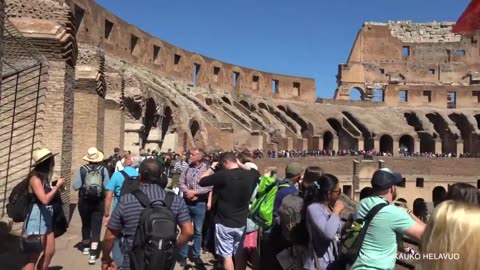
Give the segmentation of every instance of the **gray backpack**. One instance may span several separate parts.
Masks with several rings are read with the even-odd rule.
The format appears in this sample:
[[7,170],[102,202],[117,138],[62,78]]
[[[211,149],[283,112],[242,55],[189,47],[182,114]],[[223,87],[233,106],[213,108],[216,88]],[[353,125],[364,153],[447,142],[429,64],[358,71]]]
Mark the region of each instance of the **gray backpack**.
[[305,245],[308,241],[308,233],[306,229],[305,218],[302,212],[304,200],[298,193],[294,193],[286,196],[283,200],[279,208],[278,213],[282,235],[285,239],[291,243],[296,244],[300,244]]
[[104,195],[103,180],[103,167],[99,166],[95,168],[92,168],[86,165],[82,166],[86,170],[86,174],[84,180],[84,195],[85,199],[96,200],[103,199]]

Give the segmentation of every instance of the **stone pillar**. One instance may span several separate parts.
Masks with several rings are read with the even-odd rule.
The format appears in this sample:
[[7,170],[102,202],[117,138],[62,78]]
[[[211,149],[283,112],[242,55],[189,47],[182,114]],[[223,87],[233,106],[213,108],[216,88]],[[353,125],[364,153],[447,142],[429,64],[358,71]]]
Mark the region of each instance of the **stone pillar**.
[[420,152],[420,140],[419,138],[415,138],[414,141],[414,153],[418,152],[419,154]]
[[[320,150],[322,150],[323,146],[323,139],[320,138],[322,137],[314,136],[316,137],[312,137],[311,150],[315,151]],[[320,139],[322,140],[322,144],[320,144]]]
[[90,147],[95,147],[101,151],[103,151],[106,157],[110,154],[105,152],[104,145],[105,94],[104,60],[104,53],[100,49],[84,46],[82,46],[79,51],[78,59],[76,69],[75,94],[74,117],[73,140],[72,173],[85,163],[82,158]]
[[395,156],[399,156],[399,138],[393,138],[393,148],[392,152],[393,151],[392,155]]
[[464,141],[459,139],[460,140],[457,140],[456,144],[457,156],[458,158],[461,154],[462,156],[464,152]]
[[[6,1],[10,21],[36,49],[44,55],[48,61],[48,75],[43,82],[45,86],[39,114],[40,119],[37,119],[37,127],[34,147],[49,147],[51,151],[59,153],[56,157],[56,161],[54,169],[54,177],[64,176],[66,190],[61,194],[64,204],[64,210],[67,217],[69,216],[70,200],[72,145],[74,89],[75,69],[77,53],[77,43],[75,39],[75,30],[70,26],[76,23],[70,7],[58,1],[22,0],[20,5],[17,1]],[[45,18],[44,9],[37,8],[40,6],[48,6],[48,11],[56,16]]]
[[119,104],[112,100],[107,99],[105,102],[105,109],[104,132],[104,144],[103,148],[106,155],[113,154],[114,147],[119,147],[122,152],[124,148],[125,118],[124,112]]
[[364,144],[364,139],[362,137],[358,137],[357,140],[358,147],[357,151],[360,151],[365,150],[364,147],[365,149]]
[[138,154],[140,146],[141,140],[140,136],[143,132],[142,133],[143,125],[140,123],[127,123],[129,122],[125,123],[124,136],[124,148],[126,151],[130,151],[134,154]]
[[374,139],[374,150],[378,152],[380,152],[380,140],[378,139]]
[[435,139],[435,154],[440,153],[441,155],[442,151],[442,143],[441,139],[437,138],[439,139]]
[[335,152],[338,153],[339,149],[339,137],[335,135],[333,139],[333,147],[332,147]]
[[294,146],[293,142],[294,144],[294,139],[295,138],[289,137],[287,139],[287,149],[284,149],[288,151],[289,151],[294,149],[293,144]]

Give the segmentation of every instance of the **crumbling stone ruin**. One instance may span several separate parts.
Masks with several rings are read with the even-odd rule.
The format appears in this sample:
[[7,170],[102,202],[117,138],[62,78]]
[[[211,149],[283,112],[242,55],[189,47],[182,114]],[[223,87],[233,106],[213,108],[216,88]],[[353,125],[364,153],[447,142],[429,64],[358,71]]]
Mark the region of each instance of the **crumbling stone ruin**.
[[[263,72],[223,62],[182,49],[150,35],[115,16],[92,0],[0,0],[0,11],[9,27],[2,27],[4,40],[14,28],[20,35],[12,42],[0,41],[2,62],[13,58],[18,64],[29,63],[29,58],[15,56],[17,51],[36,52],[42,68],[38,73],[39,82],[30,92],[40,98],[16,103],[15,81],[9,80],[12,75],[21,75],[21,81],[29,81],[30,77],[20,72],[6,73],[8,67],[3,63],[0,108],[1,137],[0,146],[0,182],[5,194],[26,175],[32,148],[42,145],[60,153],[55,171],[67,179],[68,187],[72,171],[83,163],[81,158],[88,147],[95,146],[109,155],[115,146],[136,153],[140,147],[162,151],[169,149],[179,152],[195,146],[204,148],[208,151],[242,148],[256,148],[264,150],[340,150],[365,151],[374,150],[398,155],[400,148],[415,152],[480,154],[480,88],[478,35],[462,36],[450,33],[453,23],[434,23],[420,24],[409,22],[365,23],[359,32],[346,64],[339,65],[338,84],[334,99],[316,100],[314,79]],[[34,120],[20,116],[22,106],[35,108]],[[351,89],[360,91],[362,101],[349,101]],[[356,179],[353,190],[357,193],[367,177]],[[33,131],[21,133],[18,125]],[[67,201],[70,194],[67,190],[63,195]],[[350,176],[343,181],[353,181]],[[3,208],[5,197],[0,202]]]

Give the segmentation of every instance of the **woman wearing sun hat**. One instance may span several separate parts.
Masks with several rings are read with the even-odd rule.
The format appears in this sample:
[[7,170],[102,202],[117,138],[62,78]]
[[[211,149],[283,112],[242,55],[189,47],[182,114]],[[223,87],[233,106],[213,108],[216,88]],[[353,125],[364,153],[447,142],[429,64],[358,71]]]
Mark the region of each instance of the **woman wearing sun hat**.
[[[95,264],[98,254],[100,237],[104,212],[105,191],[104,187],[109,179],[109,174],[108,170],[102,163],[104,160],[104,154],[95,147],[92,147],[87,150],[87,154],[82,159],[89,163],[80,167],[77,171],[72,186],[75,191],[78,191],[78,210],[81,218],[82,226],[82,233],[83,255],[89,255],[88,264]],[[89,186],[93,176],[98,180],[95,187]],[[101,187],[97,186],[101,183]]]
[[46,148],[40,148],[33,151],[33,158],[34,164],[32,165],[33,169],[28,175],[29,183],[29,193],[31,193],[33,198],[33,206],[24,223],[24,231],[26,235],[39,235],[43,246],[43,251],[38,254],[29,254],[28,260],[23,270],[29,270],[40,269],[47,270],[55,252],[55,239],[53,231],[53,208],[51,204],[52,200],[56,196],[57,192],[64,184],[64,179],[60,177],[57,179],[55,187],[50,185],[50,181],[53,175],[54,161],[55,154]]

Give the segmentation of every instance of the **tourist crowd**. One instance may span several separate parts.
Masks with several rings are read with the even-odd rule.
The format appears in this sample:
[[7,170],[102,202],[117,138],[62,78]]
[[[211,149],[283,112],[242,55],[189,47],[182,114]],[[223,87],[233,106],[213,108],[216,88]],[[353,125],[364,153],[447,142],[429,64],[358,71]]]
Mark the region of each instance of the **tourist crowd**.
[[[284,169],[285,177],[278,179],[276,167],[260,171],[254,160],[263,157],[262,150],[208,153],[196,148],[179,154],[168,151],[161,154],[140,149],[140,155],[127,153],[121,156],[118,147],[108,159],[102,152],[92,146],[84,156],[85,164],[78,169],[73,181],[73,188],[79,195],[78,209],[82,223],[82,253],[88,255],[88,264],[95,264],[101,254],[101,269],[173,269],[175,263],[186,268],[189,261],[201,270],[205,264],[201,257],[202,250],[214,254],[219,268],[231,270],[246,269],[248,264],[253,269],[394,269],[398,252],[412,254],[459,254],[461,260],[421,258],[422,269],[476,269],[480,250],[474,245],[464,244],[475,240],[479,225],[475,218],[480,216],[478,190],[469,184],[459,183],[452,185],[445,196],[436,200],[434,211],[428,211],[425,202],[416,202],[412,211],[407,206],[407,201],[397,199],[397,187],[402,181],[402,176],[386,168],[377,170],[371,178],[371,187],[362,191],[357,209],[347,209],[337,177],[321,169],[320,165],[307,167],[292,160]],[[38,236],[38,243],[24,242],[37,247],[29,250],[29,260],[23,269],[48,269],[55,250],[53,200],[66,182],[61,178],[51,181],[55,155],[47,149],[38,149],[33,154],[35,163],[26,183],[34,202],[25,219],[24,235]],[[298,157],[306,155],[325,155],[325,151],[280,151],[267,153],[267,157]],[[420,250],[404,247],[401,235],[420,242]],[[102,240],[100,233],[103,225],[107,228]]]

